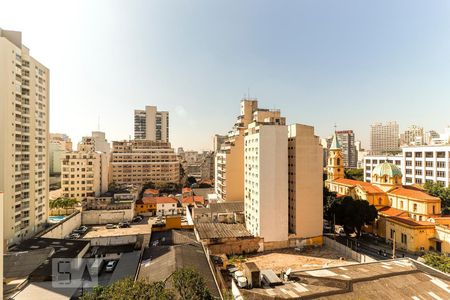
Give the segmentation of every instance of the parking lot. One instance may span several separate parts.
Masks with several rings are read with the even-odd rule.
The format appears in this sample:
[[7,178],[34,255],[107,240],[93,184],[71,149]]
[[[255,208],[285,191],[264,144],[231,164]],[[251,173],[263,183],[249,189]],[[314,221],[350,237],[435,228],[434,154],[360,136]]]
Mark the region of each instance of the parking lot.
[[151,227],[154,222],[156,218],[143,217],[145,218],[139,223],[130,223],[130,228],[119,228],[107,229],[105,225],[98,225],[90,227],[86,234],[81,238],[88,239],[109,236],[119,236],[128,235],[147,234],[151,234]]

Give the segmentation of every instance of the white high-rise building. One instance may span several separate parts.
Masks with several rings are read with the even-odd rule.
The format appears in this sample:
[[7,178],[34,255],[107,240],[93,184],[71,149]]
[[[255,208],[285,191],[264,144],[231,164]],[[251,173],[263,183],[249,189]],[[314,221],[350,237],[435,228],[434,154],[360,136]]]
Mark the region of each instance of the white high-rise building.
[[438,183],[446,187],[450,187],[450,145],[436,145],[432,146],[410,147],[402,148],[404,163],[402,167],[403,179],[403,183],[407,185],[412,184],[423,184],[428,181]]
[[380,123],[376,123],[371,125],[370,147],[370,151],[372,155],[378,155],[392,153],[400,152],[399,141],[399,125],[395,122],[389,122],[385,124]]
[[4,229],[4,241],[6,245],[10,245],[32,236],[44,228],[47,220],[49,175],[48,155],[49,133],[49,69],[32,57],[28,48],[23,45],[21,32],[0,30],[0,144],[0,189],[4,194],[2,203],[4,211],[2,218]]
[[134,110],[134,139],[156,141],[169,142],[169,112],[165,111],[157,111],[157,106],[146,106],[144,110]]
[[287,241],[288,237],[288,208],[289,204],[288,193],[288,128],[283,124],[272,124],[268,125],[255,122],[250,124],[245,134],[244,143],[244,191],[245,221],[246,227],[253,235],[263,237],[265,242],[276,242]]

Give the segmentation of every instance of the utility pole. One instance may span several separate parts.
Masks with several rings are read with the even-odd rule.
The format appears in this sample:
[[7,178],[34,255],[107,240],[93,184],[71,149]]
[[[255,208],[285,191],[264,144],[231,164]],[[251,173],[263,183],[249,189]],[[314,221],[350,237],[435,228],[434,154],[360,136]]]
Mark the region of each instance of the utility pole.
[[396,233],[394,229],[393,247],[393,253],[392,258],[394,259],[396,258],[395,254],[396,248]]

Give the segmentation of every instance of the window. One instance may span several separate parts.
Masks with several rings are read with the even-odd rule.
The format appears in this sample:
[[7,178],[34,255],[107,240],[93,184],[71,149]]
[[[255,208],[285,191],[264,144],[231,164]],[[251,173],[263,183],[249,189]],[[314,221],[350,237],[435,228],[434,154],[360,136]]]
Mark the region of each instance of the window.
[[426,161],[426,167],[433,167],[433,162],[431,161]]
[[413,204],[413,211],[416,212],[417,210],[417,204]]
[[415,157],[417,158],[421,158],[422,156],[422,152],[415,152]]
[[422,170],[418,169],[415,170],[415,175],[422,175]]
[[400,201],[400,209],[403,209],[403,201]]
[[422,167],[422,161],[416,161],[415,164],[416,167]]
[[445,162],[443,161],[438,161],[437,164],[437,168],[445,168]]
[[425,155],[426,158],[433,158],[433,152],[426,152]]
[[445,158],[445,152],[437,152],[436,154],[437,158]]
[[436,174],[437,172],[437,177],[445,177],[445,171],[437,171]]
[[408,157],[412,157],[412,152],[405,152],[405,156]]
[[401,234],[401,243],[406,245],[407,243],[407,235],[405,234]]
[[412,166],[412,161],[406,161],[406,166]]
[[433,176],[433,171],[429,170],[426,170],[426,176]]
[[395,232],[392,228],[390,231],[390,238],[393,239],[394,238],[394,234]]

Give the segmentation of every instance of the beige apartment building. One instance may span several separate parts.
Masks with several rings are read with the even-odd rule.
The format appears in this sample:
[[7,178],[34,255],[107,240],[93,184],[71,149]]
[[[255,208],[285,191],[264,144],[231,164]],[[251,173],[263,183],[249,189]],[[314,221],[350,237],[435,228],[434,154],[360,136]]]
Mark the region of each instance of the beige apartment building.
[[67,153],[62,160],[62,165],[61,184],[63,197],[76,199],[81,201],[88,197],[98,197],[103,193],[107,191],[109,183],[108,176],[108,171],[109,167],[107,153],[96,151],[92,144],[88,144],[80,143],[78,146],[78,151]]
[[246,227],[253,235],[263,237],[265,242],[283,242],[288,240],[288,130],[283,121],[281,123],[279,118],[277,122],[267,122],[262,123],[256,122],[251,123],[245,133],[244,144],[244,189],[245,221]]
[[136,139],[169,142],[169,112],[165,111],[157,111],[157,106],[146,106],[144,110],[135,110],[134,115],[134,138]]
[[48,170],[49,114],[49,69],[32,57],[28,48],[23,45],[21,32],[0,30],[0,126],[1,130],[0,139],[0,191],[4,192],[2,204],[4,209],[3,218],[3,234],[4,244],[10,245],[32,236],[43,229],[47,220],[48,200]]
[[50,133],[49,148],[49,168],[50,176],[57,175],[61,174],[61,161],[64,155],[69,152],[72,152],[72,141],[68,136],[64,134],[55,133]]
[[168,142],[145,140],[131,140],[129,141],[113,141],[111,157],[111,177],[112,181],[118,184],[143,184],[148,182],[159,183],[178,183],[180,180],[180,165],[177,154]]
[[215,162],[215,189],[218,196],[221,200],[228,201],[243,201],[244,197],[244,134],[250,123],[255,122],[263,122],[264,120],[285,122],[285,118],[281,117],[279,110],[259,109],[257,99],[242,99],[240,105],[240,114],[237,119],[235,124],[225,140],[220,146],[220,150],[216,153]]
[[323,232],[323,179],[322,156],[322,148],[319,137],[314,134],[314,127],[312,126],[297,124],[288,125],[288,160],[289,204],[289,232],[299,238],[315,238],[320,240]]

